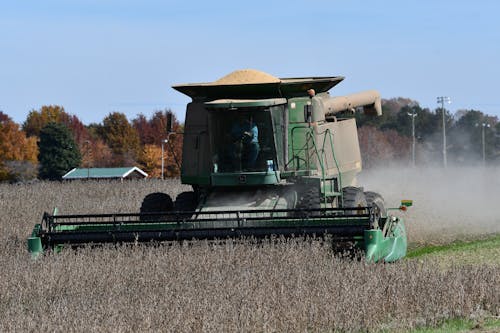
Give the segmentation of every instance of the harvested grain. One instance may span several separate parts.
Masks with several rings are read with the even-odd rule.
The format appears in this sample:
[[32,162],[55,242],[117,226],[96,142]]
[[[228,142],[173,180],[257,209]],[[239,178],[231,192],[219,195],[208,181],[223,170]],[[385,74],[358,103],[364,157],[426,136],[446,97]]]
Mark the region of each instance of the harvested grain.
[[246,84],[271,83],[276,83],[280,82],[280,79],[261,71],[250,69],[244,69],[242,70],[237,70],[225,76],[214,82],[214,84],[223,85]]

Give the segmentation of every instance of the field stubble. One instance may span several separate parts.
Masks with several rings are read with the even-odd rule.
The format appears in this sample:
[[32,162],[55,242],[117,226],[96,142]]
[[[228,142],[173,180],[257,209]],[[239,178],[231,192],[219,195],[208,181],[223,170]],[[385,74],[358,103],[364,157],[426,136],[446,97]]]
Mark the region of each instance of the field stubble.
[[[138,211],[142,197],[151,191],[162,191],[172,195],[188,189],[174,180],[121,183],[94,182],[82,183],[38,183],[30,185],[1,185],[0,258],[0,331],[22,331],[31,330],[58,331],[306,331],[342,330],[347,331],[373,331],[383,328],[410,328],[419,325],[432,325],[443,319],[455,317],[476,318],[500,314],[500,265],[452,265],[444,271],[434,262],[414,260],[385,265],[335,257],[324,244],[314,241],[278,241],[259,244],[229,242],[218,246],[205,242],[188,245],[174,245],[85,248],[75,251],[64,251],[57,255],[49,254],[33,262],[27,254],[25,240],[35,222],[40,221],[42,213],[58,206],[61,213],[116,212]],[[435,227],[431,220],[419,221],[420,216],[430,217],[422,207],[432,207],[432,201],[414,185],[406,187],[407,194],[394,184],[388,183],[378,190],[391,200],[412,195],[416,205],[409,214],[410,236],[425,239],[429,228]],[[421,178],[398,178],[405,186]],[[453,223],[448,222],[440,227],[455,230]]]

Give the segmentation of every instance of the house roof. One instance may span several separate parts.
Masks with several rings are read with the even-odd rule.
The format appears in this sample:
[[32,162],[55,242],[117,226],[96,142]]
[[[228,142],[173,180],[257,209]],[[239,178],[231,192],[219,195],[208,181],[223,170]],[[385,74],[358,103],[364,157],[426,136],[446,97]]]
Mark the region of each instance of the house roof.
[[136,167],[122,167],[120,168],[75,168],[70,171],[63,176],[62,179],[73,179],[96,178],[125,178],[132,173],[136,172],[140,174],[145,177],[148,177],[147,173]]

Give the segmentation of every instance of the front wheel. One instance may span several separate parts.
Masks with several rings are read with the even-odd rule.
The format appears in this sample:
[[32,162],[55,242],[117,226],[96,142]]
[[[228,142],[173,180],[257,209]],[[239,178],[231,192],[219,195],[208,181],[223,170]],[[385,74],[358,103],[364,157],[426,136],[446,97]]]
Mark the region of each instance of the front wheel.
[[188,191],[180,193],[176,198],[175,205],[175,210],[178,211],[193,211],[196,209],[198,202],[198,195],[193,191]]
[[[358,208],[367,207],[367,199],[362,189],[355,187],[346,187],[342,189],[343,193],[343,208]],[[348,212],[355,215],[363,214],[363,209],[353,209]]]
[[319,188],[314,186],[309,187],[301,188],[297,191],[297,200],[295,208],[296,210],[294,213],[295,217],[308,217],[317,215],[318,213],[317,209],[321,208],[320,200],[321,196]]
[[381,227],[381,218],[386,217],[387,213],[385,206],[385,203],[383,197],[379,194],[375,192],[367,191],[365,195],[367,202],[368,207],[373,207],[373,212],[375,216],[374,227]]
[[179,194],[176,198],[175,205],[175,211],[183,213],[179,213],[182,219],[189,219],[192,217],[191,213],[196,210],[198,203],[199,199],[198,194],[194,191],[186,191],[188,192],[183,192]]
[[162,220],[166,219],[169,215],[159,214],[148,214],[151,213],[156,213],[171,212],[174,206],[173,202],[170,196],[167,194],[159,192],[155,192],[147,195],[143,200],[140,210],[141,215],[140,218],[141,221],[151,221]]

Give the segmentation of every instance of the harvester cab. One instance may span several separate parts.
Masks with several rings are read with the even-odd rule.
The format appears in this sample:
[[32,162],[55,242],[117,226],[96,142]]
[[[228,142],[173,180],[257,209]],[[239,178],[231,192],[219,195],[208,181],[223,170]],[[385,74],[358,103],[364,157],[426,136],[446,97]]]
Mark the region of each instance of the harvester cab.
[[278,174],[274,173],[274,166],[277,161],[276,148],[276,135],[281,136],[273,130],[272,114],[280,111],[284,106],[278,106],[270,108],[262,101],[256,102],[254,106],[244,105],[234,102],[227,103],[207,103],[209,122],[210,144],[212,148],[212,174],[243,173],[255,172],[272,174],[276,181]]
[[345,78],[339,76],[327,77],[278,78],[256,70],[239,70],[214,82],[177,85],[173,88],[193,99],[188,105],[185,116],[181,178],[182,183],[192,185],[193,191],[181,193],[174,199],[163,193],[153,193],[144,198],[140,213],[113,215],[112,221],[101,215],[78,216],[74,215],[58,216],[46,214],[43,225],[37,225],[30,239],[30,251],[36,252],[63,244],[76,244],[90,242],[166,241],[200,239],[218,239],[242,237],[263,238],[274,236],[328,236],[342,244],[350,244],[365,250],[368,261],[394,261],[405,255],[407,239],[402,219],[388,214],[381,195],[358,187],[356,177],[361,170],[361,159],[355,119],[346,115],[363,106],[365,113],[382,114],[380,96],[375,90],[339,97],[331,97],[327,92]]
[[[248,192],[259,190],[263,205],[256,205],[253,201],[248,203],[247,207],[270,209],[277,206],[284,209],[309,208],[333,208],[345,206],[343,188],[356,187],[356,176],[361,170],[361,159],[355,122],[352,117],[344,118],[337,116],[354,111],[358,106],[363,106],[366,112],[381,114],[380,98],[377,92],[372,91],[332,98],[327,91],[342,81],[344,77],[321,77],[278,79],[268,74],[251,70],[235,71],[216,82],[173,86],[175,89],[191,97],[193,101],[187,106],[184,137],[183,156],[189,156],[183,163],[181,177],[183,183],[193,185],[199,197],[195,204],[199,210],[214,209],[214,203],[205,199],[216,192],[218,197],[226,195],[231,198],[243,194],[248,197]],[[228,204],[216,207],[221,210],[235,208],[229,199]],[[185,207],[177,205],[180,210]],[[363,202],[355,204],[367,205]]]

